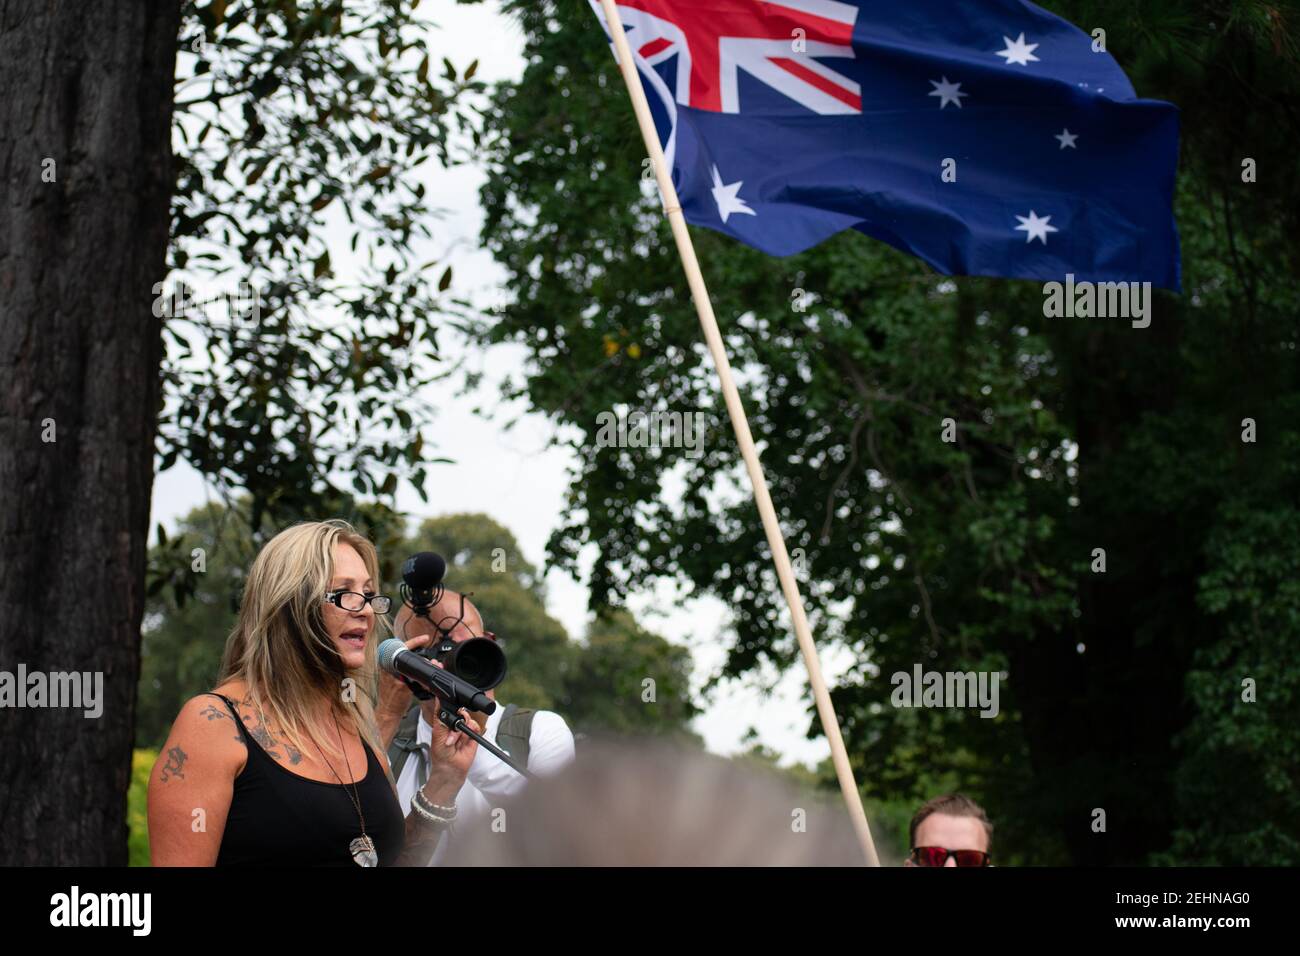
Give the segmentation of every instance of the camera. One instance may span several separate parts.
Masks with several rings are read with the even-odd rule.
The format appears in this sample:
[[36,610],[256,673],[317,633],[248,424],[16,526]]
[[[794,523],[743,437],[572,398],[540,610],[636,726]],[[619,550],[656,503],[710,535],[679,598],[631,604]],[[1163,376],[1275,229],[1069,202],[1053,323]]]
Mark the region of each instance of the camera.
[[487,637],[474,637],[458,642],[448,637],[441,637],[419,650],[420,655],[439,663],[450,672],[478,688],[485,691],[496,687],[504,680],[507,672],[507,664],[504,652],[496,641]]
[[[464,598],[462,594],[460,615],[448,627],[444,621],[432,621],[437,632],[434,641],[417,652],[427,659],[436,661],[451,673],[481,690],[489,690],[499,685],[507,674],[506,656],[497,642],[489,637],[477,636],[458,642],[449,636],[452,629],[464,619]],[[446,571],[446,560],[432,552],[421,552],[408,558],[403,564],[401,594],[403,601],[418,616],[430,621],[429,609],[440,601],[444,593],[442,581]],[[432,695],[412,685],[418,698],[427,700]]]

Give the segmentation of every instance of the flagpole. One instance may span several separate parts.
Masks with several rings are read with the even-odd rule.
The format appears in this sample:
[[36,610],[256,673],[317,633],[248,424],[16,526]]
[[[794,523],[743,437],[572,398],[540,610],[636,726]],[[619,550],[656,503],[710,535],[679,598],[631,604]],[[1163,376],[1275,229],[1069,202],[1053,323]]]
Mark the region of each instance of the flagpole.
[[822,727],[830,744],[832,758],[841,791],[868,865],[879,866],[879,861],[819,661],[787,550],[731,369],[702,274],[641,83],[614,0],[601,0],[616,50],[619,63],[654,170],[704,335],[718,372],[726,405],[743,457],[786,601],[790,610],[798,643],[807,669]]

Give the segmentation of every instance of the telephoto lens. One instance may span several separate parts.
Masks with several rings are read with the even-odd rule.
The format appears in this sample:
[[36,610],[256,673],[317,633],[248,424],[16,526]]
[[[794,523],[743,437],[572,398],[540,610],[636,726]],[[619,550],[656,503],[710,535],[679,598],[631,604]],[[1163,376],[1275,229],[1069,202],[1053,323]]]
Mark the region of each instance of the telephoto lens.
[[481,690],[492,690],[505,679],[507,672],[507,663],[504,651],[496,641],[485,637],[475,637],[461,642],[445,639],[427,646],[420,652],[429,659],[438,661],[450,672]]

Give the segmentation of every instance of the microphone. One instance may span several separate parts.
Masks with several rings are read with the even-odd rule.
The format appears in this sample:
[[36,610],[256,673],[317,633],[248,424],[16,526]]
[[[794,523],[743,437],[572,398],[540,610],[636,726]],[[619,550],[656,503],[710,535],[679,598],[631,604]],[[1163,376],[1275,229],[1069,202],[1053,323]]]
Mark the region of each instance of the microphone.
[[446,571],[446,561],[439,555],[432,552],[420,552],[410,557],[403,563],[401,571],[404,583],[414,592],[430,592],[441,583]]
[[399,589],[402,600],[418,616],[428,618],[430,608],[441,601],[444,589],[441,583],[446,571],[446,561],[439,555],[432,552],[420,552],[406,559],[401,568],[403,582]]
[[378,649],[378,665],[388,673],[405,677],[419,684],[449,703],[453,710],[464,707],[469,710],[492,714],[497,704],[478,688],[408,649],[402,641],[396,638],[389,638],[381,643]]

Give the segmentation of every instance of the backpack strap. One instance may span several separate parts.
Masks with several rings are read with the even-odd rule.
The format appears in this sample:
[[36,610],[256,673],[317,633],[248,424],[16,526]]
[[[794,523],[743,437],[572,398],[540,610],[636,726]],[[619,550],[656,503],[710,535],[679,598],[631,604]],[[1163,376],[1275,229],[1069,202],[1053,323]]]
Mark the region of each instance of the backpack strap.
[[535,711],[527,708],[520,708],[513,704],[508,704],[504,711],[496,733],[496,741],[499,747],[509,753],[516,762],[527,769],[530,750],[530,735]]
[[420,716],[419,700],[413,702],[401,721],[388,750],[389,761],[394,781],[400,780],[402,771],[412,752],[423,751],[422,758],[427,765],[427,747],[418,742],[418,727]]

